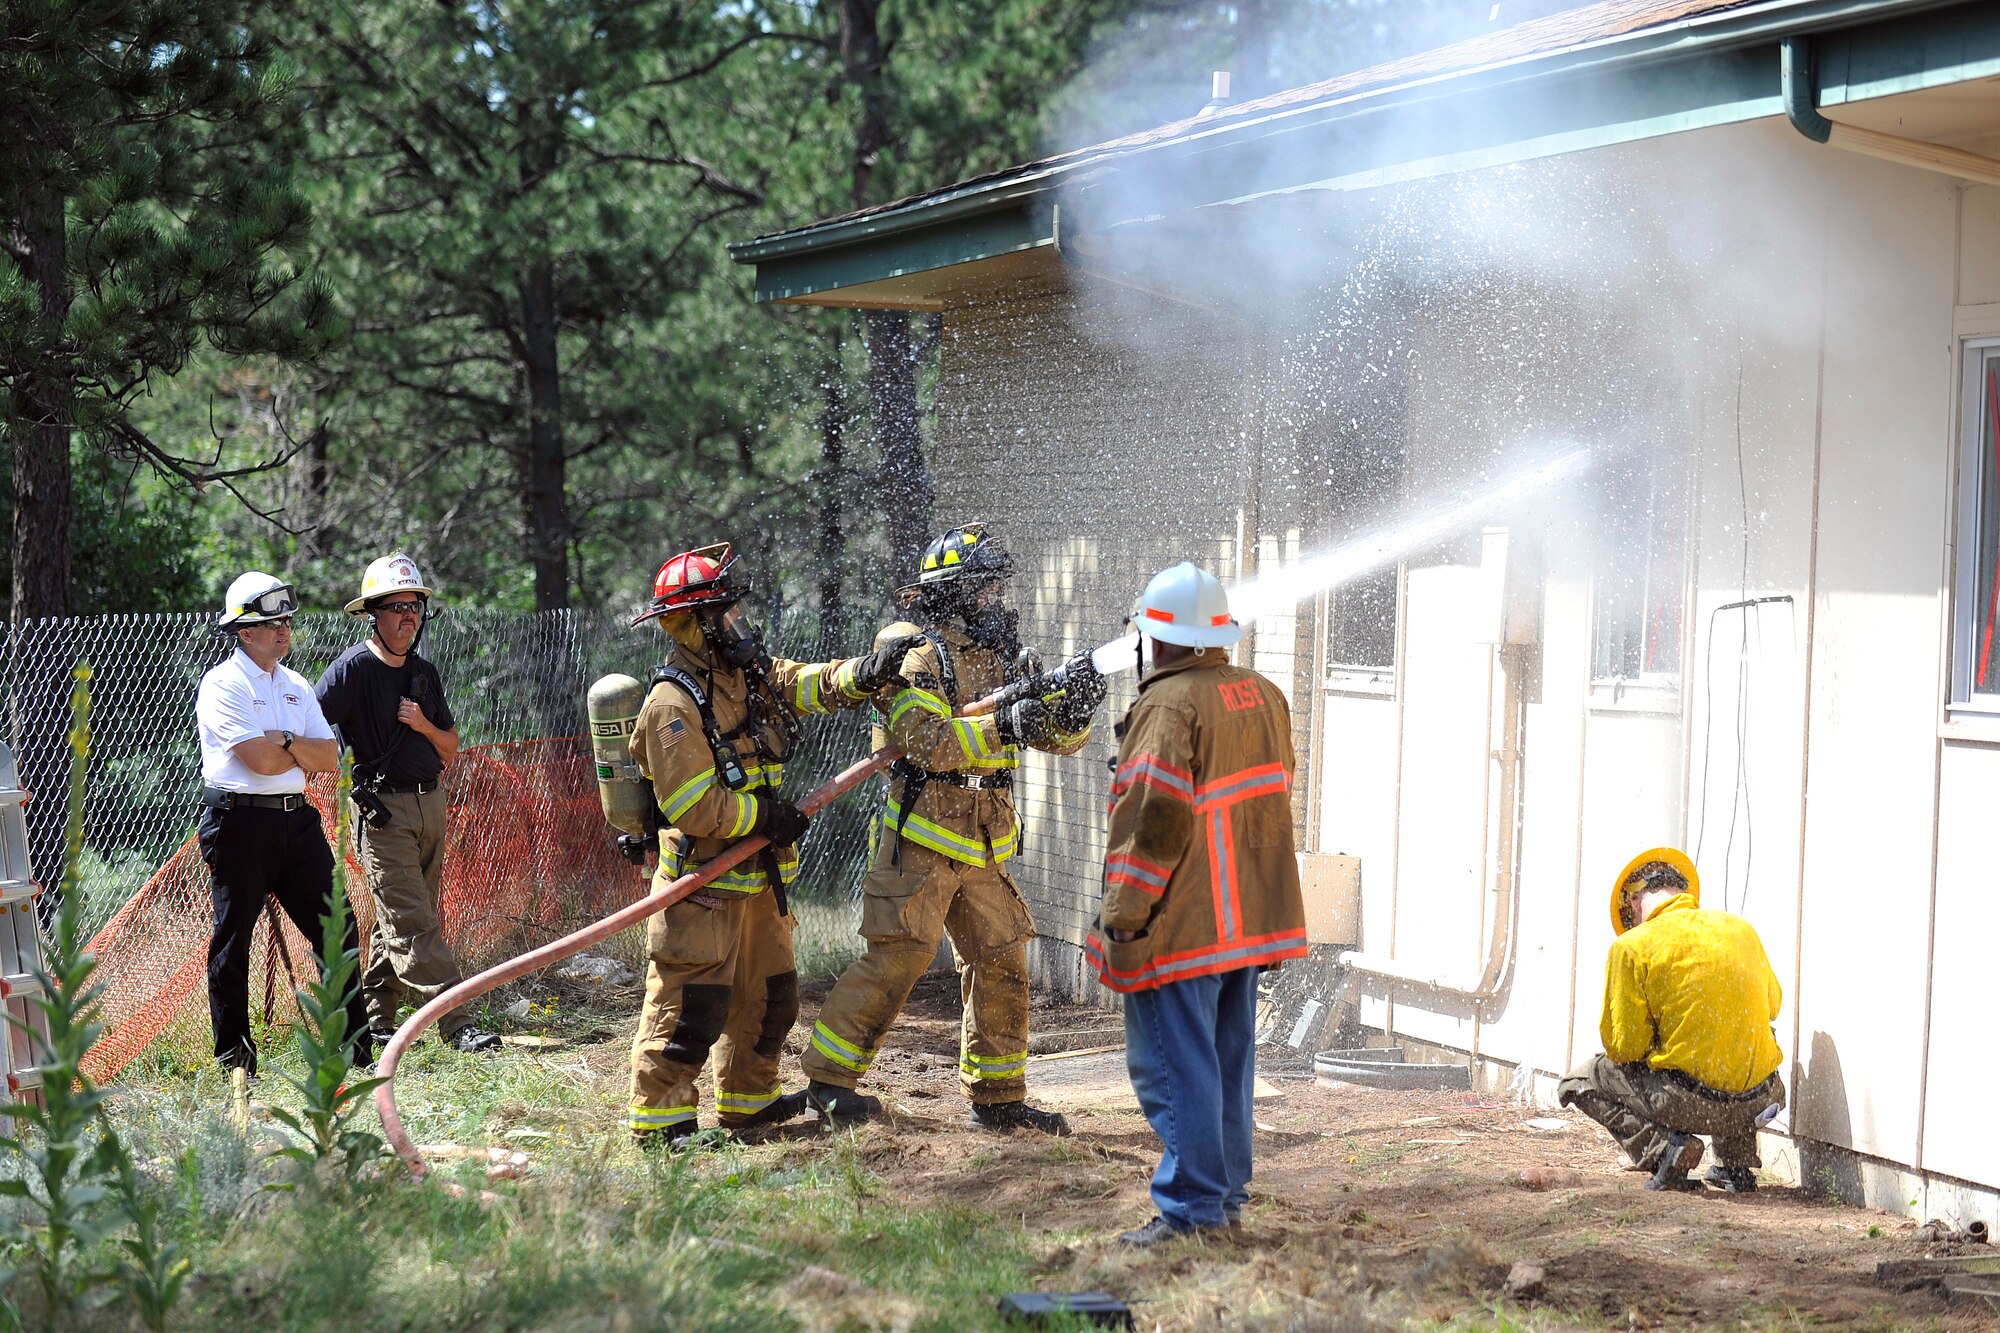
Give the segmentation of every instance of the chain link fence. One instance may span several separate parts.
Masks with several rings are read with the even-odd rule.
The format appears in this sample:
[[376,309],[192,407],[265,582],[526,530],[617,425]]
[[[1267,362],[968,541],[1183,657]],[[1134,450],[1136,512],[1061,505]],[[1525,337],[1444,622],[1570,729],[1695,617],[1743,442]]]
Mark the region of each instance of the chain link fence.
[[[90,664],[93,705],[80,886],[84,924],[101,964],[107,1032],[92,1074],[108,1078],[150,1045],[194,1059],[209,1048],[204,986],[210,908],[209,879],[194,844],[201,781],[193,709],[200,678],[229,648],[206,615],[117,615],[29,621],[6,630],[0,656],[9,738],[30,792],[60,793],[67,773],[68,694],[76,665]],[[617,857],[599,807],[581,704],[589,682],[612,670],[647,677],[658,637],[601,613],[464,611],[446,607],[427,628],[419,651],[439,665],[465,748],[445,774],[451,814],[441,912],[447,937],[467,973],[551,940],[632,901],[646,890],[643,875]],[[800,848],[807,873],[791,894],[801,972],[835,971],[858,953],[859,890],[880,795],[880,781],[817,817]],[[787,790],[801,795],[862,754],[869,743],[865,713],[807,720]],[[292,991],[309,966],[302,939],[273,912],[252,957],[266,1022],[288,1021]],[[290,666],[311,680],[364,633],[361,622],[336,612],[295,616]],[[31,855],[39,882],[59,883],[64,813],[59,799],[28,805]],[[331,778],[311,790],[332,839],[337,833]],[[371,909],[365,892],[351,896],[365,936]],[[362,882],[343,846],[350,885]]]

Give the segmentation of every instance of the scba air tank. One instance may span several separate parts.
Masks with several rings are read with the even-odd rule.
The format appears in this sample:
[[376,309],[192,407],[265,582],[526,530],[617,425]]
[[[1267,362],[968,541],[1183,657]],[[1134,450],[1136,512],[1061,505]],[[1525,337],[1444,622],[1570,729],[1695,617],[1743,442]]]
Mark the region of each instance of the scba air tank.
[[632,676],[614,673],[597,680],[588,690],[586,704],[594,761],[602,807],[608,822],[622,832],[645,836],[653,798],[651,786],[630,755],[630,741],[646,691],[644,686]]

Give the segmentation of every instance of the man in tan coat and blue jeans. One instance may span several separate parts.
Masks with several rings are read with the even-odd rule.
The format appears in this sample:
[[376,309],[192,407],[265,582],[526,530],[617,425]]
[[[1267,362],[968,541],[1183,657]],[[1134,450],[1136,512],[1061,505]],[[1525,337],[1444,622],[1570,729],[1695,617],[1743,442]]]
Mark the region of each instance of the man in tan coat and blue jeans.
[[1139,699],[1120,726],[1101,908],[1086,950],[1104,984],[1125,995],[1127,1065],[1136,1096],[1165,1149],[1151,1185],[1158,1216],[1119,1240],[1140,1247],[1238,1223],[1251,1173],[1256,1001],[1258,972],[1308,952],[1289,793],[1294,766],[1289,708],[1279,688],[1258,673],[1229,664],[1225,649],[1242,635],[1217,580],[1187,562],[1154,576],[1132,618],[1152,662],[1143,672]]

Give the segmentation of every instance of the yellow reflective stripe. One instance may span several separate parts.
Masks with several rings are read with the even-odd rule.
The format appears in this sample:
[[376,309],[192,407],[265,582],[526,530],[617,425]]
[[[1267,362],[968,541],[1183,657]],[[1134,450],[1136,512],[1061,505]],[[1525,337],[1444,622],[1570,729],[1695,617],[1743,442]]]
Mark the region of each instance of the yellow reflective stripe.
[[[893,807],[884,814],[883,822],[889,832],[963,863],[978,866],[989,865],[985,843],[966,838],[913,813],[899,822],[897,810]],[[1010,827],[1000,836],[994,838],[991,863],[996,864],[1009,858],[1014,852],[1018,838],[1018,830]]]
[[712,768],[699,774],[674,790],[662,804],[662,809],[670,821],[677,820],[688,812],[716,782],[718,777]]
[[658,1108],[634,1104],[629,1109],[629,1125],[634,1132],[642,1132],[664,1128],[676,1124],[691,1121],[696,1118],[696,1107],[692,1105]]
[[729,838],[739,838],[747,835],[755,824],[758,812],[758,803],[754,796],[739,792],[732,792],[728,796],[735,806],[734,817],[727,832],[720,835]]
[[848,700],[857,702],[868,697],[867,692],[859,688],[855,682],[859,659],[847,659],[834,671],[833,682],[836,690]]
[[1058,747],[1071,745],[1086,739],[1090,733],[1087,725],[1084,730],[1074,733],[1070,733],[1052,729],[1049,738],[1050,743]]
[[1019,751],[1014,747],[1010,746],[1001,752],[981,759],[971,761],[967,766],[968,769],[983,771],[1011,770],[1019,767],[1020,762]]
[[1004,752],[989,744],[984,730],[977,718],[953,718],[952,729],[967,760],[976,761]]
[[740,1093],[718,1090],[716,1099],[718,1113],[735,1114],[754,1114],[776,1101],[781,1094],[781,1089],[775,1089],[765,1094]]
[[812,664],[801,668],[795,683],[792,703],[799,711],[814,714],[823,714],[831,711],[821,702],[823,664]]
[[[750,894],[763,891],[769,884],[760,866],[754,862],[747,867],[740,867],[723,873],[704,886],[704,890],[712,890]],[[782,882],[789,886],[797,877],[800,863],[794,849],[783,849],[779,861]],[[671,873],[676,878],[698,868],[698,863],[687,862],[676,866]]]
[[950,706],[939,696],[911,686],[898,694],[892,704],[888,723],[892,728],[913,708],[921,708],[937,716],[950,717]]
[[837,1065],[857,1073],[865,1073],[872,1063],[874,1052],[864,1050],[842,1039],[822,1022],[815,1022],[811,1040],[811,1046]]
[[961,1071],[969,1077],[992,1080],[1009,1079],[1019,1076],[1024,1072],[1028,1054],[1024,1051],[1017,1054],[1000,1056],[983,1056],[966,1052],[961,1054]]
[[[719,780],[717,772],[711,767],[674,790],[661,805],[670,822],[676,821],[687,813]],[[750,788],[762,787],[775,790],[782,780],[783,764],[766,764],[753,760],[742,763]],[[740,836],[746,830],[719,836]],[[746,798],[742,794],[731,792],[740,801]]]

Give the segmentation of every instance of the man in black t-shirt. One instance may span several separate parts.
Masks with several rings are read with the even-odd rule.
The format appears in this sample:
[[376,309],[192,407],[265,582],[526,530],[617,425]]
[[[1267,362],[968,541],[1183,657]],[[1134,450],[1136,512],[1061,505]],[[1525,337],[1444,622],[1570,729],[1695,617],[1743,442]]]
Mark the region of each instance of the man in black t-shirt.
[[[324,714],[353,753],[355,846],[376,908],[362,987],[373,1042],[384,1044],[396,1029],[398,1007],[405,994],[420,1006],[462,979],[440,927],[437,906],[443,864],[447,803],[439,778],[459,749],[459,738],[438,670],[414,651],[431,592],[411,558],[398,553],[373,562],[365,572],[361,595],[345,606],[350,615],[371,617],[374,633],[333,661],[314,688]],[[461,1051],[482,1052],[499,1048],[499,1037],[482,1031],[462,1008],[445,1015],[437,1025],[444,1040]]]

